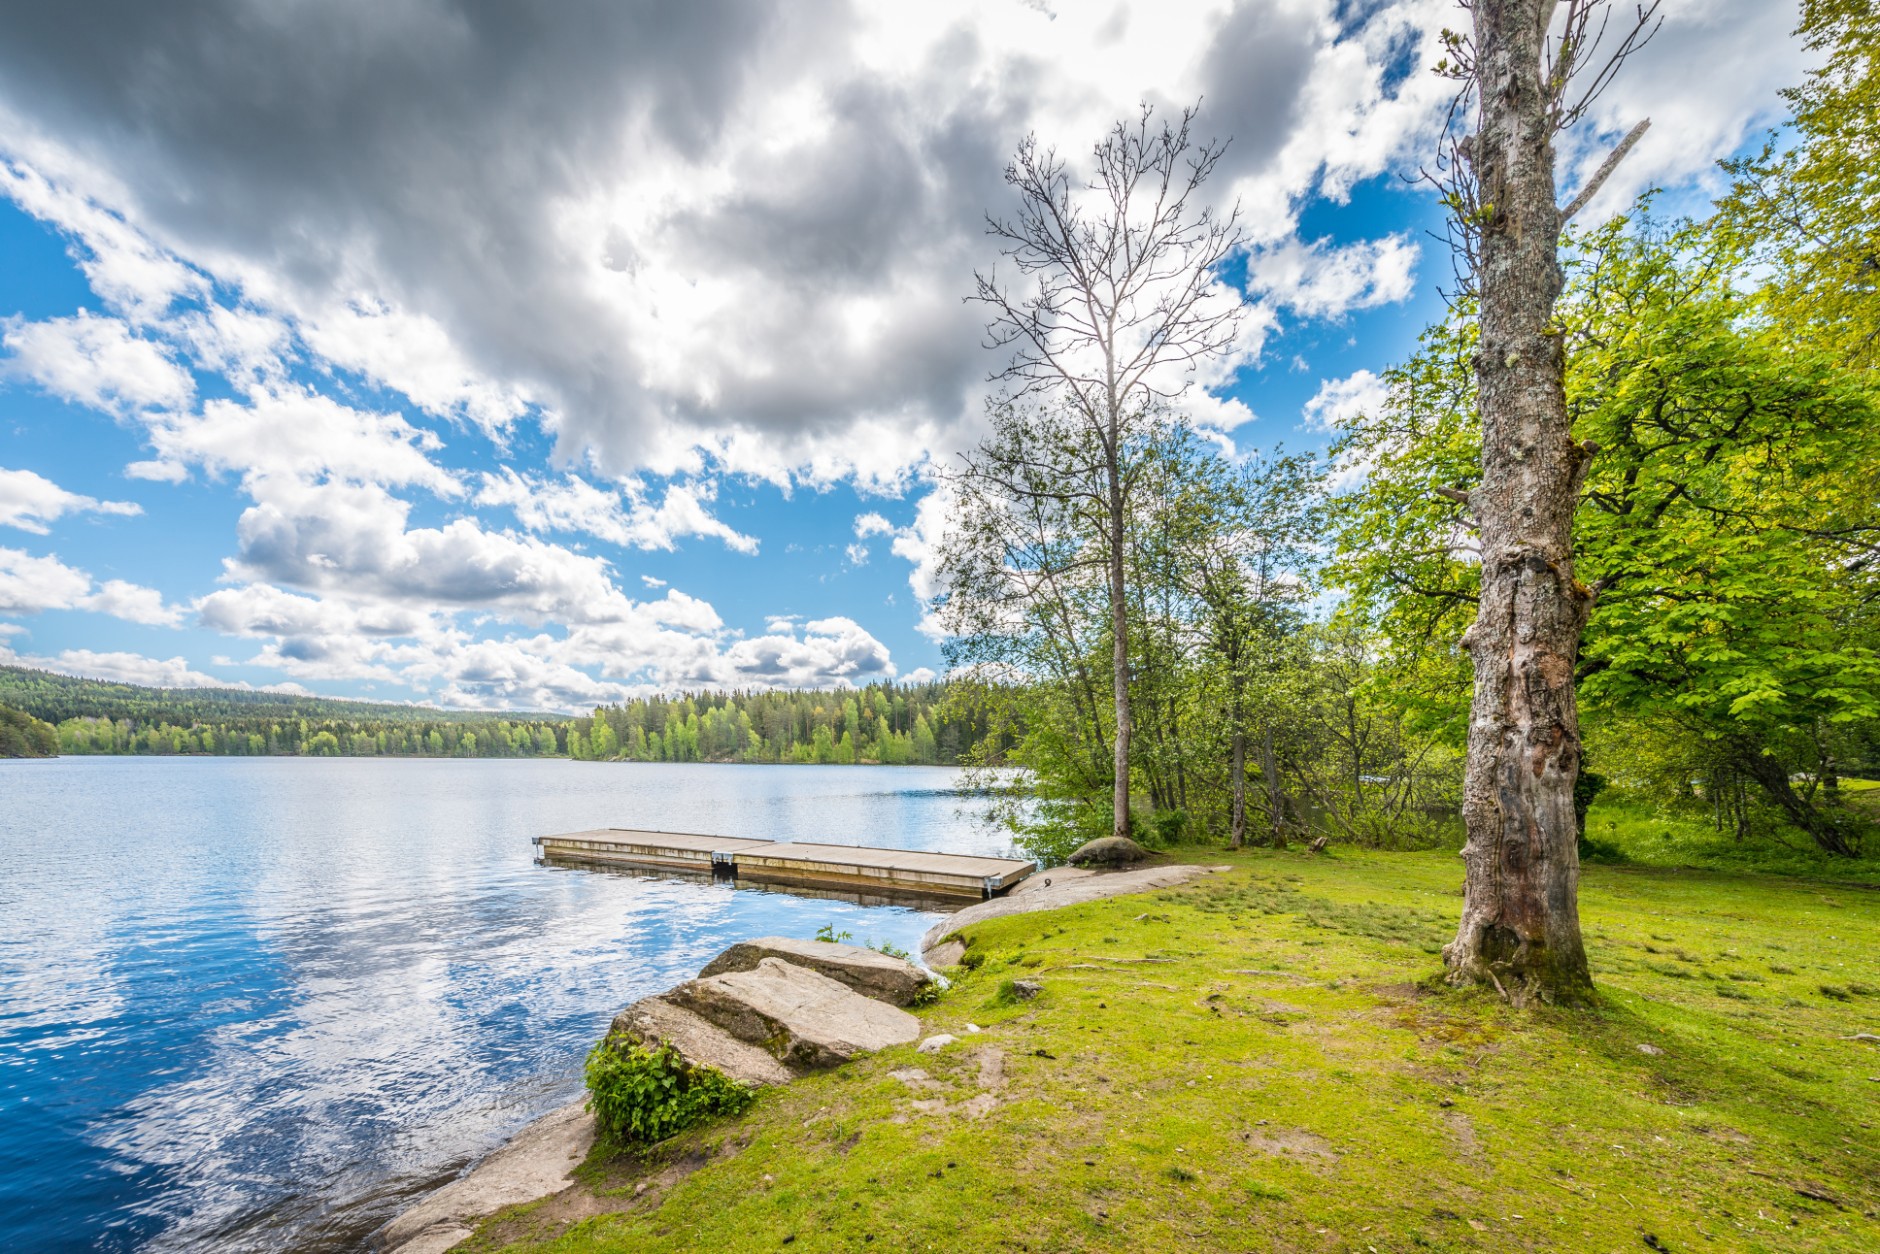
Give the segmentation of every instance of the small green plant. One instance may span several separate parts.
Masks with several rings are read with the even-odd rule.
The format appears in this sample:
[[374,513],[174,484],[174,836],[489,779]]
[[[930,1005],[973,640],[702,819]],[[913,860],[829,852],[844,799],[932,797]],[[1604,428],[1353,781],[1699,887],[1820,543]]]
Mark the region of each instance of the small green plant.
[[981,968],[986,960],[986,956],[983,952],[969,951],[961,957],[959,965],[969,971],[975,971]]
[[885,955],[905,961],[913,961],[909,952],[887,941],[877,943],[869,941],[867,947]]
[[816,931],[815,940],[826,943],[847,943],[853,939],[852,933],[845,931],[837,932],[833,924],[825,923]]
[[755,1099],[754,1091],[711,1068],[691,1066],[671,1046],[652,1047],[623,1036],[611,1034],[593,1047],[586,1061],[586,1081],[590,1094],[589,1104],[602,1138],[618,1144],[651,1143],[663,1140],[712,1115],[742,1113]]
[[919,987],[913,996],[909,1004],[914,1007],[921,1007],[935,1004],[939,1001],[944,989],[939,980],[935,979],[930,979]]
[[[1001,981],[993,996],[985,1004],[987,1009],[1000,1009],[1015,1006],[1027,1000],[1027,996],[1021,996],[1015,979],[1006,979]],[[1037,991],[1033,988],[1030,995],[1035,996]]]

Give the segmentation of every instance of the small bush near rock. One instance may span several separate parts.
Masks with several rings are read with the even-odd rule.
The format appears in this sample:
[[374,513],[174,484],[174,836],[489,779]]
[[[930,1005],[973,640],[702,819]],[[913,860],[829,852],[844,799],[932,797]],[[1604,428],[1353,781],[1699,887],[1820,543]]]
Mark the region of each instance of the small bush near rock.
[[1008,979],[1001,982],[988,1005],[995,1008],[1005,1008],[1036,998],[1042,991],[1042,986],[1038,981],[1018,979]]
[[590,1092],[589,1109],[594,1112],[600,1137],[618,1144],[662,1141],[711,1115],[740,1113],[754,1101],[755,1092],[711,1068],[690,1066],[671,1046],[653,1048],[625,1036],[610,1035],[595,1046],[586,1060],[586,1083]]

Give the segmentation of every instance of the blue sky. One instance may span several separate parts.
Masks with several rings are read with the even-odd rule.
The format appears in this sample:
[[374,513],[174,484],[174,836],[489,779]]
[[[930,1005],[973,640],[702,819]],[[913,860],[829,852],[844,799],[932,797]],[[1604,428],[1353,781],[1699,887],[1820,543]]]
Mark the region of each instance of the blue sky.
[[[919,13],[835,3],[562,6],[501,14],[416,3],[292,8],[221,0],[158,17],[132,3],[83,25],[29,11],[0,19],[0,658],[138,682],[247,685],[458,705],[572,709],[653,689],[865,682],[937,672],[942,649],[924,612],[946,508],[929,475],[975,439],[992,359],[961,296],[996,255],[980,215],[1007,207],[1000,165],[1027,131],[1075,156],[1138,103],[1204,102],[1201,130],[1235,141],[1209,194],[1241,205],[1250,243],[1229,277],[1247,307],[1238,366],[1189,399],[1239,449],[1321,447],[1435,316],[1450,272],[1431,198],[1402,179],[1428,156],[1446,88],[1427,73],[1449,4],[1258,0],[1083,10],[991,1]],[[1650,183],[1701,206],[1715,163],[1779,118],[1778,92],[1804,69],[1782,5],[1670,3],[1664,30],[1562,151],[1568,189],[1638,116],[1655,125],[1592,213],[1612,212]]]

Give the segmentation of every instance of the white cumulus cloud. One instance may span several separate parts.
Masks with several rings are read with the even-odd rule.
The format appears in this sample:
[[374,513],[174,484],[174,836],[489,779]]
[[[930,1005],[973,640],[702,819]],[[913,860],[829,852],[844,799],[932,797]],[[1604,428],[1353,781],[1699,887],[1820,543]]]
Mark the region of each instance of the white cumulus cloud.
[[35,534],[46,535],[50,524],[69,513],[89,512],[122,516],[134,516],[142,513],[142,507],[135,503],[103,500],[67,491],[52,481],[30,470],[0,468],[0,526],[10,526]]

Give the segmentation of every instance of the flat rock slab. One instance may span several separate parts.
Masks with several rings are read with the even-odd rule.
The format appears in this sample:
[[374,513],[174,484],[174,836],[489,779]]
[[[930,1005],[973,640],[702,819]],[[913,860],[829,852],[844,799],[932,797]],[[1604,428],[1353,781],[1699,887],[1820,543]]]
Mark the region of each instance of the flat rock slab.
[[964,950],[945,938],[978,922],[1011,915],[1054,909],[1096,900],[1178,886],[1212,873],[1213,868],[1183,864],[1109,873],[1056,869],[1033,876],[1022,891],[975,904],[947,917],[930,929],[922,939],[923,958],[932,966],[956,964]]
[[861,1053],[913,1042],[920,1035],[920,1020],[902,1010],[864,996],[829,976],[768,956],[753,969],[693,979],[663,996],[742,1041],[761,1046],[786,1067],[801,1071],[834,1067]]
[[778,937],[767,937],[735,944],[708,963],[699,973],[701,978],[754,970],[764,958],[773,958],[820,973],[843,984],[862,995],[897,1007],[907,1007],[931,981],[929,974],[908,961],[861,946]]
[[584,1098],[556,1110],[534,1122],[463,1177],[438,1189],[400,1215],[381,1231],[381,1245],[392,1254],[425,1254],[446,1249],[470,1235],[466,1221],[562,1191],[569,1183],[569,1173],[584,1160],[595,1140],[595,1125]]
[[652,996],[633,1004],[615,1018],[611,1029],[649,1046],[669,1045],[690,1065],[714,1068],[737,1082],[759,1086],[784,1084],[793,1078],[792,1072],[763,1048],[734,1036],[690,1010],[668,1000],[665,996]]

